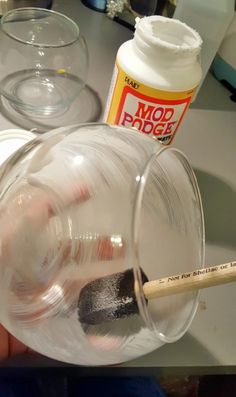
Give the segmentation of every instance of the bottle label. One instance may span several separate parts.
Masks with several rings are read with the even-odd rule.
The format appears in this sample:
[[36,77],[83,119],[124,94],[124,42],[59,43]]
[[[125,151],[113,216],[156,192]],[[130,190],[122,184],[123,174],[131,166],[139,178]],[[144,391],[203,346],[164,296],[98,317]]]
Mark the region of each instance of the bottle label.
[[104,121],[110,124],[114,124],[136,129],[161,141],[165,144],[170,144],[181,122],[195,92],[197,87],[184,91],[164,91],[149,87],[141,83],[124,72],[120,66],[116,64],[113,74],[104,117]]

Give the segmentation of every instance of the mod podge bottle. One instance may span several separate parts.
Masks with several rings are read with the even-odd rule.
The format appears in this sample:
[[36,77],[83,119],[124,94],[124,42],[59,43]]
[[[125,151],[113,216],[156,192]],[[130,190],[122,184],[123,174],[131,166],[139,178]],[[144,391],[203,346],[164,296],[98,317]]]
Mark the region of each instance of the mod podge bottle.
[[201,78],[201,66],[199,60],[202,42],[201,38],[196,31],[178,20],[159,16],[151,16],[136,20],[136,27],[134,38],[122,44],[118,51],[104,116],[104,122],[135,128],[145,134],[152,136],[166,144],[171,142],[190,104]]

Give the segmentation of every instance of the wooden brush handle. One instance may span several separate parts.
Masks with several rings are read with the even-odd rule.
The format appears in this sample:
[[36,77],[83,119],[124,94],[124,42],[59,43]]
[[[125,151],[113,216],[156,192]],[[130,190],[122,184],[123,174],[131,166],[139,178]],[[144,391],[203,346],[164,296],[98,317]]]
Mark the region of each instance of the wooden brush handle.
[[232,262],[223,264],[206,268],[195,270],[191,272],[185,273],[164,278],[148,282],[143,285],[144,293],[145,296],[148,300],[161,297],[200,289],[236,281],[236,262]]

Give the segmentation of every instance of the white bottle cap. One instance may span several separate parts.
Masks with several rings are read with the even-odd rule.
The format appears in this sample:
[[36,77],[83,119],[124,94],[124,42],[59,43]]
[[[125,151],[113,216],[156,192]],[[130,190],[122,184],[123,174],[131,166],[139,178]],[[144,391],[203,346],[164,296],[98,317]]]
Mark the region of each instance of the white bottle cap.
[[33,133],[25,130],[17,129],[7,129],[9,130],[0,131],[0,166],[2,165],[4,161],[25,144],[36,137],[37,136]]

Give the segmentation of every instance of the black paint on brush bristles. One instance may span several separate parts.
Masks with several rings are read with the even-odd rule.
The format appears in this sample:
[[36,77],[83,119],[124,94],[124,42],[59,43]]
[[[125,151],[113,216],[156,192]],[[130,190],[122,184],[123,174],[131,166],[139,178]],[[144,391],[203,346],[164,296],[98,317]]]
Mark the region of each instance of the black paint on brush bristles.
[[[78,304],[78,312],[79,322],[90,325],[97,325],[106,322],[129,317],[139,313],[138,305],[136,299],[134,288],[134,274],[132,269],[127,270],[127,271],[110,275],[94,280],[83,287],[80,294]],[[147,276],[141,270],[142,282],[143,284],[148,281]]]

